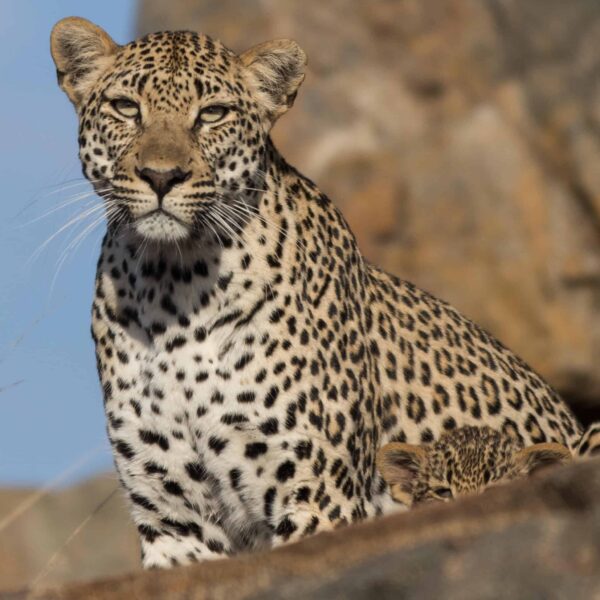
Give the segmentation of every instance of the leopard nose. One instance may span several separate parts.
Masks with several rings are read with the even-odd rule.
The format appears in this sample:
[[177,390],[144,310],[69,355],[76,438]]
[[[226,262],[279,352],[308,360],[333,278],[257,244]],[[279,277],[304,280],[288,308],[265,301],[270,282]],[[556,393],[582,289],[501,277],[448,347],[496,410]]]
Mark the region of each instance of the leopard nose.
[[149,184],[151,188],[157,195],[160,201],[173,187],[186,181],[191,175],[191,171],[185,172],[178,167],[170,170],[157,170],[149,168],[136,169],[136,173],[141,179]]

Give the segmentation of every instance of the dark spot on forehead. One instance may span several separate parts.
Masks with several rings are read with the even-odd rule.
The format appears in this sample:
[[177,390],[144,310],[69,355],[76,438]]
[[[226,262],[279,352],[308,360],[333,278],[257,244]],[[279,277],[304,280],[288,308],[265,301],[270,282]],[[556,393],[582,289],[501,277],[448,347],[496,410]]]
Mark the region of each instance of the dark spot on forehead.
[[149,75],[146,73],[139,77],[137,84],[137,91],[139,95],[142,95],[145,86],[148,80]]
[[201,80],[196,78],[194,81],[194,83],[196,90],[198,98],[200,98],[203,94],[203,85]]

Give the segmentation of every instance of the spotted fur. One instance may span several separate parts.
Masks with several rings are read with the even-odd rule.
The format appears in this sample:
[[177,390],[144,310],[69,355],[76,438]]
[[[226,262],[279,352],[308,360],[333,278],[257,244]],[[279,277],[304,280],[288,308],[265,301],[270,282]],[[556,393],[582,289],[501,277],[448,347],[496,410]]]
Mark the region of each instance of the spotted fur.
[[478,494],[490,488],[533,473],[541,468],[556,464],[564,464],[572,460],[572,454],[565,446],[555,443],[540,443],[524,448],[522,443],[511,435],[493,430],[488,427],[465,426],[443,434],[433,444],[417,445],[391,442],[382,447],[378,453],[377,462],[384,479],[388,483],[393,500],[408,506],[435,501],[447,501],[461,496]]
[[75,105],[79,119],[79,150],[84,172],[107,201],[108,229],[98,264],[92,326],[110,439],[117,467],[140,534],[145,567],[181,564],[279,544],[395,509],[395,505],[375,466],[376,449],[391,440],[424,444],[461,425],[485,423],[529,443],[549,441],[571,444],[580,437],[580,426],[562,400],[521,360],[450,306],[409,283],[373,267],[363,260],[349,227],[331,201],[280,156],[268,135],[273,124],[292,104],[304,72],[305,55],[294,42],[283,40],[262,44],[238,56],[212,38],[191,32],[157,33],[120,47],[89,21],[71,18],[58,23],[52,34],[52,50],[61,85]]
[[584,458],[600,455],[600,422],[594,422],[586,429],[577,446],[575,451],[578,456]]

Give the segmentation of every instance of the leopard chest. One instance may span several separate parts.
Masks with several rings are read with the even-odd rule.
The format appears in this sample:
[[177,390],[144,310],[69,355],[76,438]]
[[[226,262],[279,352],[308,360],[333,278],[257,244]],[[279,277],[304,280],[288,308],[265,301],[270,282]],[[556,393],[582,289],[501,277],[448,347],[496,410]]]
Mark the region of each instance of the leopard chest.
[[237,329],[224,326],[210,334],[210,327],[190,325],[185,332],[172,332],[149,344],[128,332],[121,332],[116,338],[113,365],[116,394],[120,408],[130,413],[140,424],[167,429],[177,437],[185,436],[198,448],[208,444],[215,450],[224,449],[234,432],[237,438],[251,437],[268,415],[277,410],[274,399],[269,402],[270,374],[272,367],[268,361],[270,334],[257,331],[256,326]]
[[240,325],[249,310],[231,306],[212,314],[199,312],[189,323],[171,324],[167,331],[155,333],[151,343],[143,332],[158,321],[157,313],[147,309],[138,316],[142,326],[111,324],[113,349],[109,360],[99,351],[100,363],[106,363],[105,378],[110,384],[111,392],[105,404],[113,447],[119,448],[118,440],[125,440],[136,455],[127,465],[140,474],[149,461],[174,473],[189,461],[198,459],[215,481],[227,481],[233,469],[242,473],[244,481],[251,482],[257,493],[275,477],[278,465],[292,459],[299,444],[304,444],[312,432],[307,416],[308,407],[300,405],[297,399],[309,397],[304,390],[310,378],[304,376],[299,361],[285,344],[283,332],[267,318],[274,308],[265,306],[266,317],[259,311],[256,319]]

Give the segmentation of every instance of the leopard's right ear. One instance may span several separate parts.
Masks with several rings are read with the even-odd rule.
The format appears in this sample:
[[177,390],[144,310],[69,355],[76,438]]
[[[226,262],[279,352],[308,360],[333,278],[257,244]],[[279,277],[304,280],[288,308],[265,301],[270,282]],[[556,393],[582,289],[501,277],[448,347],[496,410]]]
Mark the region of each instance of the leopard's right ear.
[[60,86],[75,106],[79,105],[101,73],[112,63],[115,53],[119,47],[104,30],[85,19],[77,17],[68,17],[58,22],[53,28],[51,34],[51,52],[57,71],[58,81]]
[[391,487],[392,498],[410,507],[413,501],[413,487],[417,474],[426,466],[428,459],[427,450],[422,446],[393,442],[387,444],[380,449],[377,455],[377,466],[387,484]]
[[523,449],[515,453],[513,460],[516,468],[519,473],[523,475],[530,475],[538,472],[546,467],[569,463],[573,458],[571,452],[564,445],[556,443],[538,443]]

